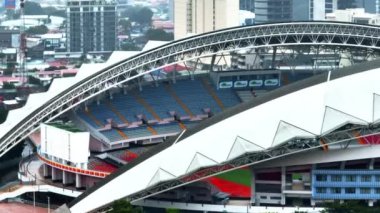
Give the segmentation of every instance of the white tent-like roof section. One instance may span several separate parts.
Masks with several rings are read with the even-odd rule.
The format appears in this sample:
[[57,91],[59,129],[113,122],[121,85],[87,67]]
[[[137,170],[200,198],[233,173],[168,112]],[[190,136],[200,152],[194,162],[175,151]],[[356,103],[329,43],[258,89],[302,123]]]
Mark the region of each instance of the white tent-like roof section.
[[[94,202],[98,207],[113,201],[142,191],[152,184],[152,177],[155,183],[183,177],[190,172],[208,166],[216,166],[220,163],[226,162],[247,153],[273,148],[293,138],[312,138],[332,131],[348,123],[366,125],[378,119],[379,114],[378,109],[373,109],[380,102],[374,94],[380,94],[380,85],[378,81],[380,77],[380,68],[348,75],[334,79],[330,81],[330,77],[326,77],[326,81],[265,102],[256,106],[236,113],[229,117],[218,120],[200,130],[182,137],[174,144],[124,172],[98,188],[93,192],[82,199],[71,207],[72,212],[85,212],[94,208]],[[160,169],[171,175],[166,175],[156,174]],[[102,196],[110,191],[113,191],[112,196]]]
[[[83,64],[75,77],[61,78],[54,79],[48,91],[44,93],[31,94],[28,98],[26,105],[24,107],[10,111],[6,121],[0,125],[0,138],[8,132],[24,118],[30,114],[30,113],[39,108],[44,104],[69,87],[94,74],[101,71],[105,68],[140,53],[140,51],[115,51],[110,57],[106,63]],[[154,42],[149,42],[145,48],[152,48],[157,47],[157,45],[166,43],[168,42],[160,42],[152,41]]]

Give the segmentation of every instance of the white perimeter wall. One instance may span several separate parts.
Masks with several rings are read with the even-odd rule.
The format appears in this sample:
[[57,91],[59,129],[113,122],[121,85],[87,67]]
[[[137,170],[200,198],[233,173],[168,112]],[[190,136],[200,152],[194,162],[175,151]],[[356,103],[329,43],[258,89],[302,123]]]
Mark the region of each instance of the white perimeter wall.
[[90,135],[89,132],[82,132],[74,133],[45,124],[41,124],[41,153],[46,154],[68,161],[75,163],[87,163],[89,155],[90,155],[89,148]]

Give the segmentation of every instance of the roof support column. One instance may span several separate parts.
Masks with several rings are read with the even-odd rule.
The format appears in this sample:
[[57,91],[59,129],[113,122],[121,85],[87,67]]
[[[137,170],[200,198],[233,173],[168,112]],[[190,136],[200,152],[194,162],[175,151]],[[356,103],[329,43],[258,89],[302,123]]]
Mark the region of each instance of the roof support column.
[[257,203],[256,200],[256,175],[255,171],[251,168],[250,170],[252,174],[251,183],[251,202],[252,204],[256,204]]
[[174,70],[172,72],[172,81],[174,85],[176,82],[176,76],[177,68],[177,64],[174,65]]
[[277,51],[277,46],[274,46],[273,49],[272,58],[271,69],[275,69],[275,66],[276,62],[275,64]]
[[80,174],[76,174],[75,181],[75,185],[77,189],[79,189],[83,187],[82,184],[82,178]]
[[374,168],[375,159],[373,157],[371,160],[370,158],[369,166],[369,170],[373,170]]
[[286,205],[286,199],[284,191],[285,191],[286,187],[286,167],[284,166],[282,167],[281,168],[281,205]]
[[212,56],[212,57],[209,71],[212,72],[214,69],[215,62],[216,58],[216,54],[215,54],[213,55]]

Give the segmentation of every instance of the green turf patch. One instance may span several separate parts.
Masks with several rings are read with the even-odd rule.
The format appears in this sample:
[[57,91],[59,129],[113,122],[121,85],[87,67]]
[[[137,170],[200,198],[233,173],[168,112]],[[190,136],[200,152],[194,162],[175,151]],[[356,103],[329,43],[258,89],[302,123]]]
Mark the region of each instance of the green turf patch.
[[239,169],[237,170],[236,170],[219,175],[215,176],[215,177],[228,181],[230,181],[237,184],[241,184],[247,186],[251,186],[251,184],[252,174],[250,170],[246,169]]

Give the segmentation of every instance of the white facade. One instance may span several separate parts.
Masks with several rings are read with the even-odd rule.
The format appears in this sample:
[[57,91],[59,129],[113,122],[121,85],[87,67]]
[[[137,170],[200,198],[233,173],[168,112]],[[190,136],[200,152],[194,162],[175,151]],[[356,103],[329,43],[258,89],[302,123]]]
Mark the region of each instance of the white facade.
[[366,13],[364,8],[358,8],[356,9],[337,10],[333,13],[326,14],[326,20],[331,21],[350,22],[362,24],[380,25],[380,15],[376,14]]
[[310,20],[325,20],[326,13],[330,13],[336,10],[337,8],[337,0],[312,0],[308,3],[310,3]]
[[239,26],[239,0],[175,0],[174,3],[174,9],[175,39],[183,38],[190,35],[199,34],[212,31],[230,27]]
[[41,124],[41,153],[62,160],[71,162],[77,165],[83,164],[87,164],[90,154],[89,150],[90,132],[72,132],[49,125]]

